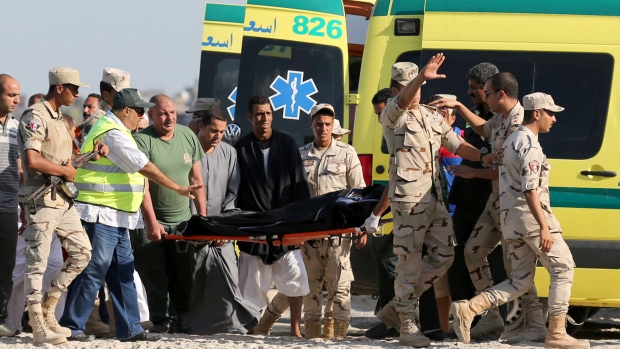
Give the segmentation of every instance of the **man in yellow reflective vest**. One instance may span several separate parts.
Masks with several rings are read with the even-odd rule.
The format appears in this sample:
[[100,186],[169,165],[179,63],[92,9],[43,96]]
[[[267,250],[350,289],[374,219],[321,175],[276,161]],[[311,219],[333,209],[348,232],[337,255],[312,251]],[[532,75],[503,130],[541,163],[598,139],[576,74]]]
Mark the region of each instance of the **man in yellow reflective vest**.
[[68,295],[64,314],[60,321],[73,332],[69,340],[84,341],[94,341],[94,336],[84,334],[85,325],[93,306],[97,293],[104,281],[107,283],[114,306],[117,338],[122,341],[152,341],[161,339],[161,335],[149,334],[140,325],[137,296],[133,278],[134,262],[128,230],[139,228],[143,224],[140,209],[145,190],[145,177],[184,196],[192,197],[191,192],[202,187],[202,183],[189,186],[180,186],[166,176],[139,151],[131,133],[142,118],[146,108],[153,107],[152,103],[144,102],[137,89],[127,88],[120,91],[113,99],[113,107],[93,125],[82,147],[82,152],[88,152],[92,150],[96,142],[100,141],[110,148],[108,156],[90,163],[79,169],[75,181],[76,187],[80,190],[75,205],[93,247],[91,261],[82,274],[75,281]]

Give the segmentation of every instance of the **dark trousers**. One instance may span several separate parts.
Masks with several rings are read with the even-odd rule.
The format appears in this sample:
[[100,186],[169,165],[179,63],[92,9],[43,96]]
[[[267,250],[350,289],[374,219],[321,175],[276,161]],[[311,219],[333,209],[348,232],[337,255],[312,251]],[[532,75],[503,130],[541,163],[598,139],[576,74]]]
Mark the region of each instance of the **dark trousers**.
[[[134,252],[136,270],[139,274],[146,289],[151,322],[156,324],[165,321],[175,321],[179,316],[183,317],[189,310],[193,284],[193,276],[195,268],[194,255],[194,246],[185,242],[170,241],[164,240],[156,242],[152,242],[147,239],[146,229],[131,230],[131,240]],[[176,225],[164,225],[165,232],[170,233],[176,231]]]
[[[465,300],[473,298],[476,294],[476,290],[473,284],[464,259],[464,248],[467,241],[474,228],[476,223],[482,212],[483,208],[472,208],[457,206],[452,217],[455,236],[458,245],[454,247],[455,255],[453,263],[447,273],[452,301]],[[507,276],[504,267],[503,260],[502,246],[498,246],[488,257],[492,276],[495,284],[497,284],[507,279]],[[500,312],[505,319],[506,313],[506,306],[500,306]]]
[[[395,268],[398,258],[393,251],[393,233],[385,237],[385,241],[380,249],[377,256],[377,269],[379,289],[378,307],[381,308],[389,303],[395,296],[394,288],[395,274]],[[441,331],[441,325],[439,321],[438,311],[435,296],[434,287],[432,287],[419,296],[420,323],[422,333],[440,329]],[[426,255],[426,246],[424,246],[423,255]]]
[[11,212],[0,212],[0,323],[4,323],[7,317],[7,304],[11,296],[13,286],[12,277],[12,273],[15,266],[17,238],[18,236],[18,215],[16,206],[16,210]]

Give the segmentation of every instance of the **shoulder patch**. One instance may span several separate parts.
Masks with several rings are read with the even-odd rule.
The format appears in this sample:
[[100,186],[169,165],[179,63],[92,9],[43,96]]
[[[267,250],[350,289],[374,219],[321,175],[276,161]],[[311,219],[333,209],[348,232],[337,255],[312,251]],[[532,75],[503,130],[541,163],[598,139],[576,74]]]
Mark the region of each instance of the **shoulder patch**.
[[532,160],[531,162],[530,160],[529,166],[530,170],[534,173],[537,173],[540,168],[540,163],[536,160]]
[[28,124],[28,127],[33,131],[35,131],[42,126],[42,124],[39,118],[32,116]]

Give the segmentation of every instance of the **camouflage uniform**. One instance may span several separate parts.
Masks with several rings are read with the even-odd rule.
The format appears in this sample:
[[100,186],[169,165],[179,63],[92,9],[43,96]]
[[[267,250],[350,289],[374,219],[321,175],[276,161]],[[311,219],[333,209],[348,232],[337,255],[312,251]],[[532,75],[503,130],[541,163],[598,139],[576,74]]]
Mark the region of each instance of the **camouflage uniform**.
[[[551,284],[548,302],[550,316],[558,316],[567,314],[575,265],[570,250],[562,237],[559,223],[551,211],[548,181],[551,168],[535,134],[524,126],[520,126],[507,140],[503,148],[503,166],[501,166],[499,184],[502,231],[503,237],[506,241],[508,259],[512,267],[512,272],[509,279],[483,292],[492,304],[497,306],[517,298],[533,284],[537,258],[550,273]],[[540,250],[540,228],[529,208],[522,192],[529,190],[536,190],[553,239],[551,250],[547,253]]]
[[[350,286],[353,279],[353,275],[350,264],[350,256],[351,240],[334,238],[305,242],[301,249],[302,255],[308,276],[310,293],[304,297],[304,319],[320,319],[322,308],[322,288],[324,281],[328,292],[328,300],[325,309],[325,319],[349,320],[351,311]],[[312,197],[339,190],[356,187],[365,187],[361,165],[355,149],[351,146],[334,139],[322,155],[315,147],[313,142],[301,147],[300,151],[308,179]]]
[[[389,100],[381,115],[384,136],[391,154],[389,194],[394,215],[394,252],[397,256],[394,305],[400,314],[412,314],[417,307],[418,297],[446,272],[453,260],[455,243],[451,219],[442,198],[440,177],[439,150],[442,145],[455,154],[463,141],[443,119],[443,117],[432,109],[420,105],[421,118],[412,111],[399,109],[396,98]],[[422,244],[427,245],[428,255],[422,259]]]
[[[46,183],[44,175],[29,168],[25,161],[24,172],[24,184],[20,189],[18,199],[26,205],[27,226],[23,234],[26,244],[25,255],[26,259],[25,282],[24,292],[27,305],[39,304],[43,300],[41,294],[43,275],[46,268],[53,232],[57,234],[58,238],[68,254],[68,258],[61,270],[51,282],[52,287],[64,293],[72,280],[88,265],[91,254],[91,245],[73,205],[73,201],[59,189],[56,195],[56,200],[52,199],[51,191],[36,201],[36,213],[30,213],[34,208],[33,203],[25,200],[30,194]],[[20,120],[19,129],[19,145],[21,158],[26,159],[26,150],[37,150],[45,159],[56,164],[60,164],[70,161],[72,152],[72,137],[64,124],[61,112],[54,112],[48,102],[43,100],[24,112]]]
[[[466,263],[473,283],[477,291],[481,292],[493,286],[493,282],[487,257],[495,248],[502,239],[500,217],[499,180],[492,180],[492,191],[485,208],[467,242],[464,250]],[[484,137],[489,138],[493,153],[502,148],[505,141],[521,124],[523,120],[523,108],[518,101],[505,119],[501,113],[496,113],[483,127]],[[535,287],[532,283],[531,289],[522,296],[524,312],[528,313],[541,308]],[[506,258],[507,254],[507,248],[503,243],[504,264],[508,276],[511,272],[510,264]]]

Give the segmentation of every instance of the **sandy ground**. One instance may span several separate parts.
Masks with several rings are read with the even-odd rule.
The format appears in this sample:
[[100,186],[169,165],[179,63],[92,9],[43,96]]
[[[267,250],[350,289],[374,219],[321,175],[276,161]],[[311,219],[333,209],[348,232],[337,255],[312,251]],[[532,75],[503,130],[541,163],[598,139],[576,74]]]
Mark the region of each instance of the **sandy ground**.
[[[288,314],[278,321],[271,336],[231,335],[226,334],[210,336],[169,335],[159,342],[146,343],[142,342],[134,343],[124,343],[111,339],[99,339],[90,343],[67,342],[62,348],[102,348],[153,349],[184,348],[189,349],[214,349],[218,348],[237,349],[265,349],[288,348],[292,349],[325,348],[339,349],[350,348],[399,348],[398,342],[395,338],[387,340],[370,340],[362,336],[364,330],[378,323],[373,313],[375,300],[368,296],[353,296],[353,307],[351,325],[349,332],[350,337],[343,341],[334,341],[319,339],[312,340],[298,339],[288,336],[289,330]],[[600,348],[620,348],[620,309],[603,309],[585,324],[578,337],[590,340],[591,347]],[[495,341],[491,342],[463,344],[455,340],[447,340],[442,342],[433,342],[431,348],[543,348],[543,344],[533,343],[524,343],[518,346],[511,346]],[[0,338],[0,349],[17,348],[33,348],[31,334],[22,334],[12,338]],[[51,344],[43,346],[52,348]]]

